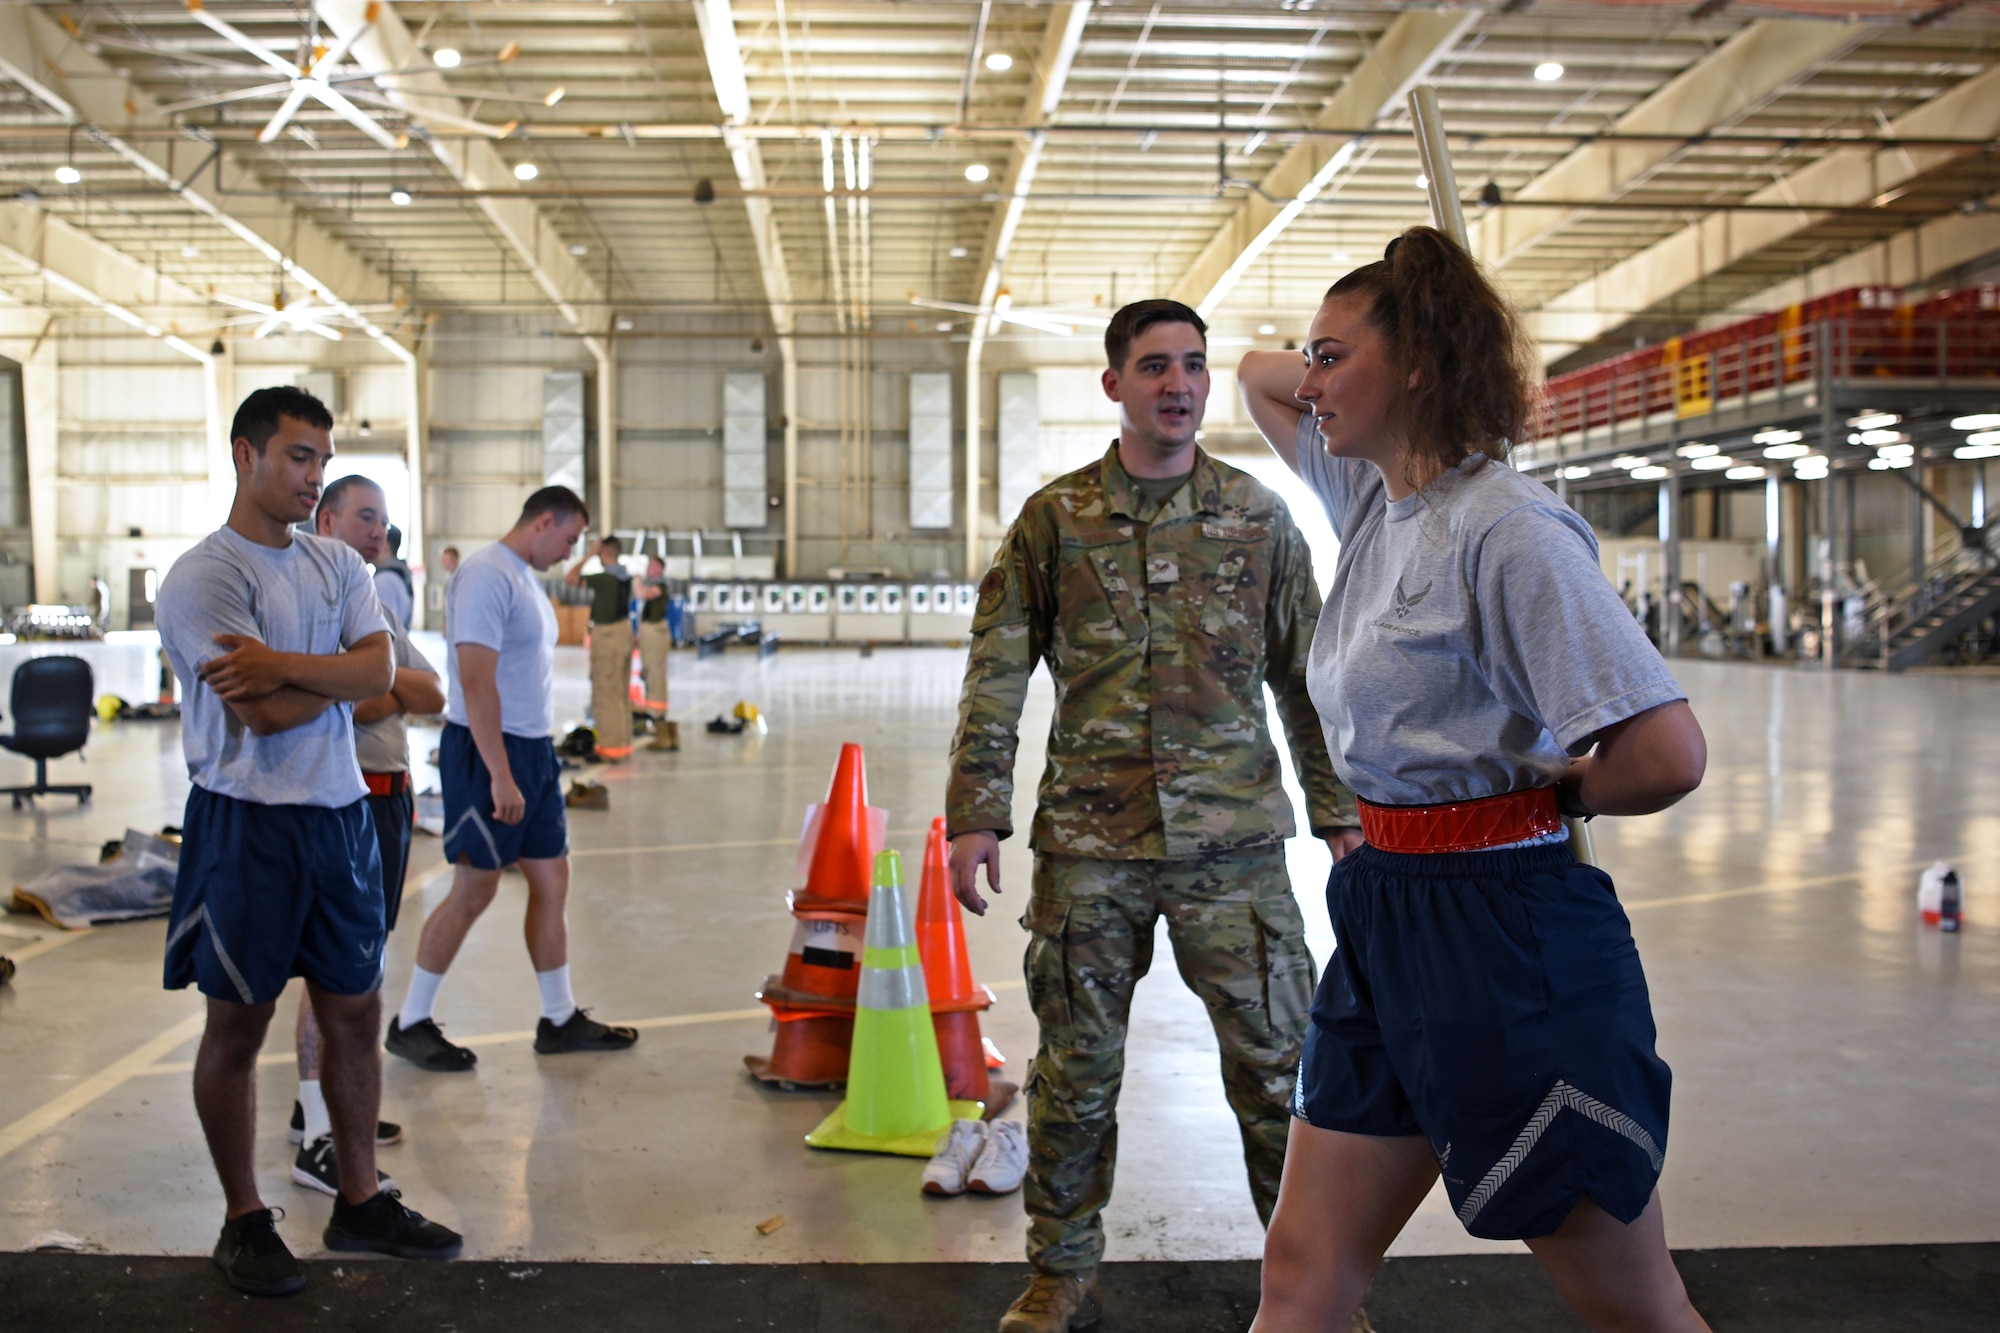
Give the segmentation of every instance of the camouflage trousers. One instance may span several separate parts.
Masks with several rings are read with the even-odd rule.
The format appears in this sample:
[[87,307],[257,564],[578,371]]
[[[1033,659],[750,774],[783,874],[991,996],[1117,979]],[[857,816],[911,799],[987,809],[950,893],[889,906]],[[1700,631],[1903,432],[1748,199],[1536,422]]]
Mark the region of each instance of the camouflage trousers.
[[1134,986],[1151,968],[1156,922],[1164,915],[1180,974],[1206,1005],[1218,1039],[1225,1092],[1239,1123],[1251,1191],[1260,1218],[1267,1224],[1276,1200],[1291,1116],[1289,1111],[1316,979],[1280,843],[1181,860],[1119,861],[1037,853],[1031,901],[1022,923],[1030,932],[1024,971],[1041,1038],[1026,1087],[1030,1154],[1023,1199],[1029,1216],[1028,1257],[1041,1272],[1084,1271],[1097,1265],[1105,1248],[1101,1212],[1111,1195],[1117,1143],[1116,1107],[1124,1071],[1124,1049]]

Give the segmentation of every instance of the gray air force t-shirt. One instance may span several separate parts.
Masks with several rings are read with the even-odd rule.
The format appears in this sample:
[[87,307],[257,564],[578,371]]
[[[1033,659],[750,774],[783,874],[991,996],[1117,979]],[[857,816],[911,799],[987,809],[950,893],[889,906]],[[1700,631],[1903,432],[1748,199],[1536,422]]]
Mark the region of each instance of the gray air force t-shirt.
[[456,650],[467,643],[497,650],[496,681],[502,709],[502,730],[509,735],[546,739],[553,731],[553,650],[559,633],[553,606],[530,566],[502,542],[496,542],[465,558],[450,582],[447,595],[447,643],[455,662],[449,682],[447,719],[455,724],[468,725],[462,682],[463,668],[455,659]]
[[[354,727],[357,758],[364,773],[399,773],[408,771],[407,715],[399,711],[371,723],[356,723]],[[394,661],[399,675],[405,668],[434,674],[436,669],[416,648],[408,632],[385,606],[384,610],[392,637]]]
[[249,636],[280,652],[330,656],[388,628],[363,562],[351,548],[337,541],[295,532],[290,546],[278,550],[259,545],[224,526],[181,557],[168,572],[159,592],[157,620],[165,649],[183,688],[182,742],[191,780],[209,792],[263,805],[307,805],[339,809],[361,798],[366,791],[356,759],[350,703],[336,704],[305,725],[265,737],[255,736],[199,677],[200,666],[229,650],[214,641],[217,634]]
[[1338,775],[1363,799],[1383,805],[1438,804],[1552,785],[1593,734],[1628,717],[1687,696],[1603,574],[1589,524],[1529,477],[1477,454],[1418,494],[1391,503],[1374,463],[1328,457],[1309,413],[1301,421],[1296,450],[1302,476],[1323,502],[1342,545],[1333,585],[1318,623],[1309,663],[1309,686]]

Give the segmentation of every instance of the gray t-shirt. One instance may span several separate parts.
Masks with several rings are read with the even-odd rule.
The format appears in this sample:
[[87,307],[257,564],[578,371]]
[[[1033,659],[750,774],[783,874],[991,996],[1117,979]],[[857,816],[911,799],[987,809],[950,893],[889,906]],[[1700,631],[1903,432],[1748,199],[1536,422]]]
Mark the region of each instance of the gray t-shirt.
[[1603,574],[1590,526],[1533,479],[1476,455],[1417,494],[1390,503],[1378,467],[1365,461],[1330,458],[1309,413],[1301,421],[1296,450],[1302,476],[1322,501],[1342,545],[1334,581],[1317,626],[1307,675],[1338,775],[1363,799],[1385,805],[1436,804],[1552,785],[1596,731],[1686,695]]
[[[399,711],[373,723],[355,723],[355,750],[363,773],[399,773],[408,771],[407,716]],[[394,662],[399,673],[406,668],[435,674],[435,667],[417,650],[405,628],[388,615],[385,608],[393,643]]]
[[502,542],[495,542],[463,560],[451,581],[447,597],[447,643],[455,661],[449,684],[447,719],[468,726],[460,668],[454,657],[459,645],[474,644],[498,651],[496,679],[502,710],[502,730],[509,735],[547,739],[553,731],[553,650],[559,633],[553,606],[531,567]]
[[413,614],[413,596],[406,569],[400,570],[384,566],[377,569],[374,576],[375,589],[385,611],[399,624],[407,628]]
[[388,628],[363,562],[346,544],[295,531],[290,545],[278,550],[259,545],[224,526],[183,555],[169,571],[159,591],[157,623],[173,669],[183,683],[182,742],[191,780],[209,792],[259,804],[345,807],[366,794],[356,759],[350,704],[338,703],[305,725],[266,737],[257,737],[199,677],[199,667],[229,650],[214,641],[217,634],[249,636],[280,652],[330,656]]

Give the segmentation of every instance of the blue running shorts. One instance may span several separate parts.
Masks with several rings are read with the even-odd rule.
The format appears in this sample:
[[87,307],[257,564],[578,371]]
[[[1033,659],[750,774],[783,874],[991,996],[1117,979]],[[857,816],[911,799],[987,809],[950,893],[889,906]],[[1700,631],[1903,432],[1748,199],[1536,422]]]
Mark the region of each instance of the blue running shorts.
[[252,1006],[274,1001],[295,974],[335,994],[358,995],[375,991],[382,981],[385,909],[376,832],[364,799],[341,808],[258,804],[209,792],[198,785],[191,788],[183,821],[183,841],[166,945],[164,984],[168,990],[195,984],[204,995]]
[[523,859],[554,859],[568,852],[566,815],[559,760],[550,739],[502,736],[511,773],[526,803],[522,821],[510,825],[494,820],[489,773],[468,728],[449,722],[443,729],[438,764],[444,802],[446,860],[494,871]]
[[395,795],[381,796],[371,794],[365,797],[377,834],[384,889],[386,930],[393,931],[398,920],[413,837],[414,798],[406,778],[402,791]]
[[1525,1239],[1552,1233],[1585,1196],[1626,1224],[1646,1208],[1662,1168],[1672,1074],[1657,1054],[1648,991],[1628,922],[1607,875],[1576,863],[1566,844],[1459,854],[1397,855],[1366,846],[1339,861],[1328,884],[1328,904],[1338,944],[1315,998],[1293,1109],[1296,1115],[1320,1129],[1379,1136],[1425,1135],[1436,1153],[1453,1208],[1469,1233],[1488,1239]]

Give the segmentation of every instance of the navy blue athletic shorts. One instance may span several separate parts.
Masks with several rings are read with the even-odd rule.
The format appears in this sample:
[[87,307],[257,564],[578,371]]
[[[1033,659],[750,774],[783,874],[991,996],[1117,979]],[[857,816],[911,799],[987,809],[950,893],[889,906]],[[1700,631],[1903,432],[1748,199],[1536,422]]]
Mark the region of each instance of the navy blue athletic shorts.
[[413,799],[407,778],[398,794],[382,796],[371,794],[365,797],[377,834],[384,890],[386,930],[393,931],[398,920],[413,834]]
[[364,799],[338,809],[299,805],[262,805],[212,793],[197,785],[191,789],[183,821],[183,839],[166,948],[164,983],[168,990],[195,984],[204,995],[248,1005],[275,1001],[292,976],[300,976],[330,992],[352,996],[373,992],[381,985],[386,928],[381,865],[375,829]]
[[1657,1054],[1648,991],[1628,922],[1607,875],[1576,863],[1567,845],[1428,856],[1395,854],[1364,846],[1335,865],[1327,896],[1338,947],[1316,993],[1293,1112],[1318,1128],[1374,1136],[1424,1135],[1430,1140],[1459,1220],[1473,1236],[1523,1240],[1552,1233],[1585,1196],[1626,1224],[1640,1215],[1652,1196],[1666,1148],[1671,1074]]
[[510,825],[494,820],[489,773],[467,727],[447,722],[440,743],[439,766],[446,832],[444,850],[447,860],[493,871],[523,859],[554,859],[568,852],[566,815],[559,760],[550,739],[503,735],[509,766],[526,805],[522,821]]

